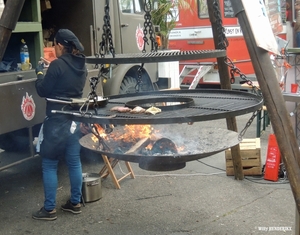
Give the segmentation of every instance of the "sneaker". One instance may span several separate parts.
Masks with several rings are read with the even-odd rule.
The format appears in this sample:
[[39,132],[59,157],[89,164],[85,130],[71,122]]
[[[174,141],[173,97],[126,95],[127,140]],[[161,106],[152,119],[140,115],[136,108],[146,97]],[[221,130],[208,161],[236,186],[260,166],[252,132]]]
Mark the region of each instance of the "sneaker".
[[33,219],[42,220],[47,220],[49,221],[57,219],[56,213],[56,209],[53,209],[53,210],[49,212],[44,209],[44,207],[43,207],[38,211],[33,213],[32,216]]
[[64,211],[70,212],[74,214],[78,214],[81,213],[81,205],[79,202],[77,205],[73,205],[69,199],[64,206],[63,204],[61,207],[61,209]]

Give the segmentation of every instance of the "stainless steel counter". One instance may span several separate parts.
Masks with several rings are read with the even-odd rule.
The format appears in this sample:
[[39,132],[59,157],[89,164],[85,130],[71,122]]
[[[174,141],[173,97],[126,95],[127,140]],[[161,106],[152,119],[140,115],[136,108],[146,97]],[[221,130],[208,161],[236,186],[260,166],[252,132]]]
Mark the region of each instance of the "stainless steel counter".
[[293,102],[297,103],[299,102],[300,104],[300,93],[293,93],[283,92],[282,94],[284,98],[285,101]]

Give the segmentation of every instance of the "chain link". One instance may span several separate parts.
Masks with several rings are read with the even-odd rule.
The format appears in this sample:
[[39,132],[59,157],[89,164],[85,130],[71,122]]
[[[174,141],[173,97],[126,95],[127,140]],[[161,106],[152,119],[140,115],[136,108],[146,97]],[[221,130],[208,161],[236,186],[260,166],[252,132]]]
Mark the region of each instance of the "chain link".
[[150,45],[149,44],[148,38],[147,35],[149,31],[149,36],[151,43],[151,52],[156,52],[158,48],[158,42],[157,44],[156,39],[154,36],[154,32],[151,15],[152,8],[150,0],[145,0],[144,11],[145,11],[144,20],[144,31],[143,29],[144,36],[143,38],[144,42],[144,46],[142,52],[145,53],[146,51],[146,45]]
[[[219,4],[218,1],[214,0],[213,4],[214,14],[216,21],[218,37],[218,49],[221,49],[226,50],[229,45],[229,43],[226,37],[225,33],[225,29],[223,26],[220,10]],[[259,88],[253,84],[253,82],[249,79],[247,79],[246,74],[242,73],[240,69],[235,66],[231,59],[226,56],[224,59],[224,63],[230,68],[231,83],[235,83],[235,74],[238,74],[242,80],[246,82],[251,87],[255,94],[262,97],[262,94]],[[240,132],[238,137],[239,141],[241,141],[247,130],[249,126],[250,126],[260,110],[255,110],[252,115],[241,132]]]
[[230,68],[231,80],[231,81],[235,81],[235,79],[234,75],[237,74],[239,75],[242,80],[246,82],[247,85],[251,86],[252,90],[256,95],[261,96],[262,96],[260,88],[259,88],[253,84],[253,82],[249,79],[247,77],[244,73],[242,73],[240,69],[237,67],[235,65],[230,58],[226,57],[225,57],[224,61],[226,65]]
[[223,26],[221,14],[219,4],[217,1],[214,1],[213,4],[214,14],[216,21],[217,30],[218,36],[218,48],[221,49],[226,50],[227,46],[228,48],[229,43],[226,37],[225,32],[225,28]]
[[[80,106],[79,112],[84,115],[88,112],[89,105],[93,100],[93,107],[97,115],[98,102],[97,87],[97,86],[100,80],[100,78],[104,76],[103,74],[106,72],[106,69],[105,69],[103,64],[100,64],[101,68],[99,69],[99,73],[97,77],[93,77],[89,78],[90,86],[90,92],[87,97],[87,99],[81,107]],[[85,110],[84,108],[85,106]]]
[[143,84],[142,79],[142,72],[144,64],[144,62],[137,70],[137,77],[138,75],[137,79],[137,83],[135,87],[136,92],[139,92],[141,90],[142,82]]
[[[96,63],[94,67],[94,69],[98,69],[99,67],[100,66]],[[95,57],[98,58],[100,57],[99,53],[95,53]]]
[[[109,1],[111,0],[106,0],[105,6],[104,9],[104,18],[103,16],[104,23],[102,29],[103,29],[102,40],[99,44],[99,53],[96,53],[95,56],[97,58],[101,57],[104,58],[106,54],[110,53],[114,58],[115,56],[115,50],[113,44],[112,32],[111,31],[110,16],[109,11],[110,13]],[[89,79],[90,83],[90,86],[91,90],[87,97],[87,101],[80,107],[80,113],[85,114],[87,113],[89,105],[89,104],[92,100],[94,104],[93,106],[95,110],[96,111],[97,111],[98,103],[98,96],[96,90],[101,77],[106,77],[103,75],[109,71],[104,67],[104,64],[101,64],[100,67],[99,72],[97,77],[92,77]],[[99,68],[99,64],[95,64],[95,69]],[[86,107],[84,111],[84,109],[85,105]]]
[[110,15],[109,13],[110,9],[109,4],[109,0],[106,0],[106,4],[104,8],[104,11],[105,13],[103,18],[104,22],[102,29],[103,29],[102,40],[99,45],[99,54],[100,54],[102,58],[109,52],[111,53],[114,58],[115,56],[115,50],[113,44],[111,28],[110,19]]
[[256,117],[258,114],[259,111],[260,113],[260,110],[255,110],[257,111],[254,111],[252,115],[241,132],[239,133],[238,138],[239,141],[242,141],[243,137],[245,134],[249,126],[251,126],[251,125],[253,121]]

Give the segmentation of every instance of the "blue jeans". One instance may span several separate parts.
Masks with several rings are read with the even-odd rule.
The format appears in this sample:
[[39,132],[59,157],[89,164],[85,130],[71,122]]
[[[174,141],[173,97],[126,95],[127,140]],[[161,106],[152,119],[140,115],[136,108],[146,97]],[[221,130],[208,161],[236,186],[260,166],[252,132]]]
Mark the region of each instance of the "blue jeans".
[[[71,187],[71,196],[70,201],[75,204],[79,203],[81,201],[82,189],[82,170],[80,156],[80,151],[81,147],[79,141],[81,135],[78,131],[74,134],[73,134],[68,138],[65,151],[65,160],[68,168]],[[49,211],[54,209],[56,206],[56,195],[58,184],[57,169],[59,160],[55,159],[45,158],[45,156],[42,161],[44,192],[45,199],[44,204],[44,208]]]
[[296,46],[299,47],[300,47],[300,32],[297,32],[296,35]]

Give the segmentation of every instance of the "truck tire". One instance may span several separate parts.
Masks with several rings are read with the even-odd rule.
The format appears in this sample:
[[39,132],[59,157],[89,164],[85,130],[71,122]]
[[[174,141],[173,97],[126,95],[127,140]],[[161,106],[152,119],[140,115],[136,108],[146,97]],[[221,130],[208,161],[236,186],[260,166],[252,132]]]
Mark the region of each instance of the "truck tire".
[[[119,94],[124,94],[135,93],[137,92],[136,88],[137,84],[137,79],[130,76],[125,76],[121,84]],[[151,82],[148,78],[144,78],[143,80],[142,78],[141,92],[148,91],[152,91],[154,90],[153,86]]]

